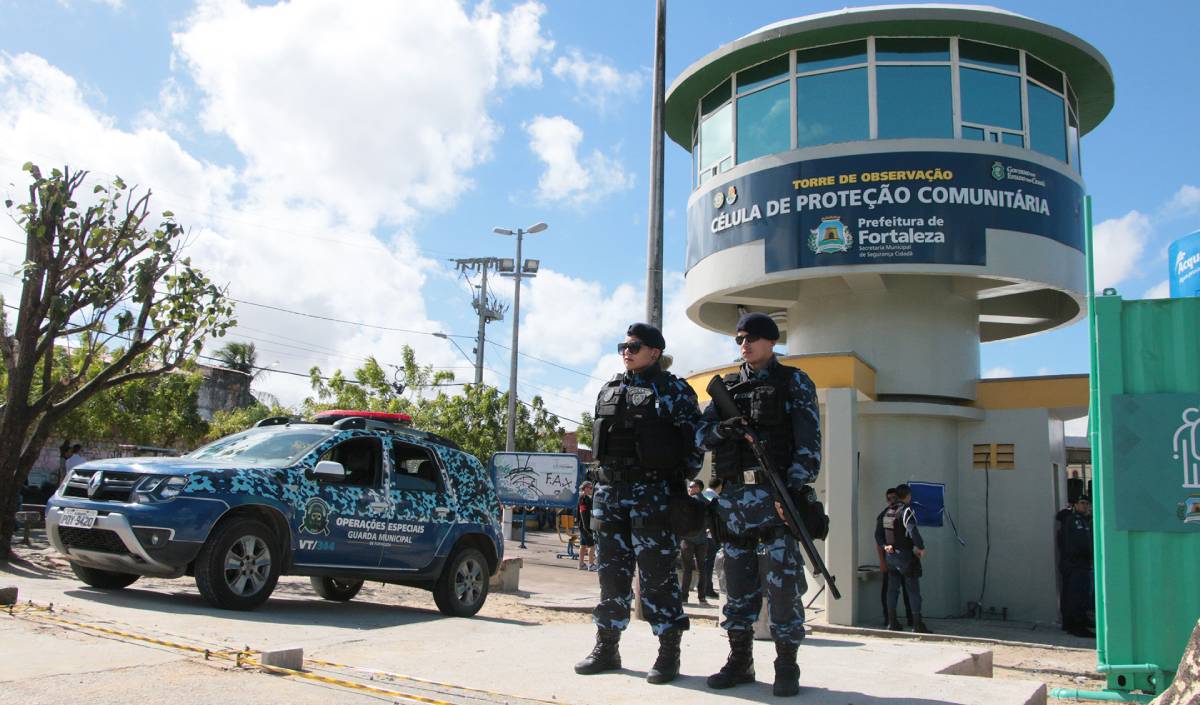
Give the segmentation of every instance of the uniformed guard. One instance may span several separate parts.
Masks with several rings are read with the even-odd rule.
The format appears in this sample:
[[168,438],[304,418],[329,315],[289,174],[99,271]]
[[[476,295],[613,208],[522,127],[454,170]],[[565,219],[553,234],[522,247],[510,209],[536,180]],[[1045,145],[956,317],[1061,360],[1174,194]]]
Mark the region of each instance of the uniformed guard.
[[1072,506],[1071,511],[1064,517],[1061,528],[1060,572],[1062,577],[1062,607],[1063,629],[1073,635],[1085,638],[1094,638],[1095,634],[1087,614],[1090,609],[1094,609],[1093,584],[1093,542],[1090,497],[1081,494]]
[[617,347],[627,371],[608,382],[598,394],[593,437],[595,456],[599,463],[592,511],[599,561],[600,601],[592,615],[598,631],[594,650],[574,667],[577,673],[592,674],[621,668],[618,645],[621,632],[628,626],[632,599],[632,575],[636,561],[643,612],[660,644],[657,659],[647,674],[649,683],[666,683],[678,676],[681,635],[690,625],[684,611],[675,567],[679,552],[669,513],[672,500],[687,502],[685,482],[697,474],[704,458],[694,442],[702,421],[693,389],[686,383],[663,369],[659,361],[666,344],[659,329],[644,322],[629,326],[626,340]]
[[780,364],[772,350],[780,335],[776,323],[764,313],[750,313],[738,320],[736,341],[744,361],[739,371],[723,379],[743,416],[718,422],[717,408],[711,404],[704,413],[706,423],[697,438],[703,446],[714,451],[714,474],[723,480],[723,489],[713,502],[717,517],[715,528],[723,545],[726,597],[721,626],[727,630],[731,650],[726,664],[706,681],[711,688],[722,689],[753,681],[753,627],[761,608],[764,586],[760,583],[758,550],[763,547],[767,561],[766,592],[769,604],[770,628],[776,647],[774,695],[791,696],[799,692],[798,646],[804,637],[804,612],[801,598],[806,589],[803,559],[798,545],[787,529],[759,464],[743,436],[747,424],[756,432],[776,472],[783,472],[789,490],[795,496],[816,479],[820,468],[820,428],[818,403],[814,385],[803,371]]
[[884,550],[888,573],[887,612],[888,630],[898,631],[902,629],[897,618],[897,606],[902,583],[907,590],[913,623],[913,631],[917,633],[931,633],[922,618],[922,601],[919,580],[922,574],[921,559],[925,553],[925,545],[917,524],[915,513],[910,505],[911,489],[907,484],[900,484],[895,489],[895,499],[884,512],[875,532],[876,543]]

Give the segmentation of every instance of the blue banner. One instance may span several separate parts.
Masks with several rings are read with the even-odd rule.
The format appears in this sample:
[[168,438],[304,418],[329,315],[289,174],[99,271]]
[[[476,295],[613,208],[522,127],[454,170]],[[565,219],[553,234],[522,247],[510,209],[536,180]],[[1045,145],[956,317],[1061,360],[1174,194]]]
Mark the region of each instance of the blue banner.
[[756,240],[765,240],[765,272],[777,272],[806,267],[909,263],[986,265],[986,229],[1011,230],[1046,237],[1083,252],[1083,188],[1070,177],[1036,163],[987,155],[946,152],[899,152],[816,159],[764,169],[716,187],[689,205],[687,269],[714,252]]
[[1169,261],[1170,271],[1169,280],[1170,294],[1171,298],[1200,296],[1200,231],[1196,231],[1171,243],[1169,250]]

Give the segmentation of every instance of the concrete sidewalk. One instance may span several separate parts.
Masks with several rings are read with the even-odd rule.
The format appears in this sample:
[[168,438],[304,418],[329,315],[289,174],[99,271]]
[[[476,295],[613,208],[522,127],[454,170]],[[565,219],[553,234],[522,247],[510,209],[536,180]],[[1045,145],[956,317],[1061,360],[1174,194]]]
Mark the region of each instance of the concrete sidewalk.
[[[496,618],[452,619],[429,609],[359,601],[332,603],[315,597],[304,578],[284,578],[272,599],[252,613],[212,609],[199,596],[190,580],[142,581],[120,591],[94,590],[63,573],[0,563],[0,584],[18,586],[21,599],[53,604],[67,618],[137,634],[216,649],[304,647],[306,658],[318,658],[352,667],[340,670],[373,685],[458,705],[549,700],[570,705],[689,705],[736,700],[771,703],[773,645],[765,641],[754,644],[759,682],[723,692],[707,690],[703,680],[723,664],[728,645],[715,624],[716,608],[688,607],[697,617],[683,639],[683,676],[673,684],[655,687],[643,681],[658,646],[645,623],[635,622],[621,641],[625,671],[588,677],[574,675],[572,665],[590,649],[595,630],[588,623],[549,623]],[[126,703],[130,698],[181,705],[216,702],[305,704],[379,702],[380,694],[231,669],[227,662],[206,661],[200,656],[113,635],[97,635],[31,619],[0,616],[0,702],[27,705],[83,699],[96,703]],[[836,705],[964,703],[974,705],[1039,705],[1045,702],[1046,688],[1039,682],[991,679],[991,652],[982,648],[815,634],[800,649],[802,702]],[[574,560],[554,558],[556,536],[529,534],[524,552],[510,546],[508,555],[526,559],[520,585],[529,602],[573,598],[586,608],[598,597],[597,574],[578,570]],[[371,669],[405,674],[438,684],[391,681]],[[482,694],[463,691],[463,687],[490,691]]]

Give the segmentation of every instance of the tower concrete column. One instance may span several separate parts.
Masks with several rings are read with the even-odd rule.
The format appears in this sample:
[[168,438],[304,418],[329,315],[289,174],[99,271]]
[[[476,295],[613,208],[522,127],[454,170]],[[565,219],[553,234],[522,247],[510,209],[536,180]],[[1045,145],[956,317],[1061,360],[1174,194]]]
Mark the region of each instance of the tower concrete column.
[[827,590],[825,599],[828,621],[833,624],[853,625],[858,589],[857,573],[858,559],[858,461],[856,390],[849,388],[834,388],[827,390],[823,418],[824,433],[822,473],[824,480],[826,506],[839,508],[830,514],[831,525],[828,538],[824,543],[824,557],[831,574],[837,577],[842,599],[834,601]]

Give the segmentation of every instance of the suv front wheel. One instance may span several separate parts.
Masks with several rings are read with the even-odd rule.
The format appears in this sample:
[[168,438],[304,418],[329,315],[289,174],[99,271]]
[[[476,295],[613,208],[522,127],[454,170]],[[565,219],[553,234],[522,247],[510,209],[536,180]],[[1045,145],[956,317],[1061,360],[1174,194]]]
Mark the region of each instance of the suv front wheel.
[[438,609],[444,614],[452,616],[469,617],[477,613],[487,597],[489,585],[489,574],[487,561],[479,550],[471,547],[460,547],[455,552],[445,566],[434,587],[433,594]]
[[246,610],[255,608],[265,602],[273,591],[279,576],[281,554],[278,543],[269,527],[257,519],[240,518],[223,523],[214,531],[197,556],[195,567],[196,584],[201,594],[210,603],[223,609]]

